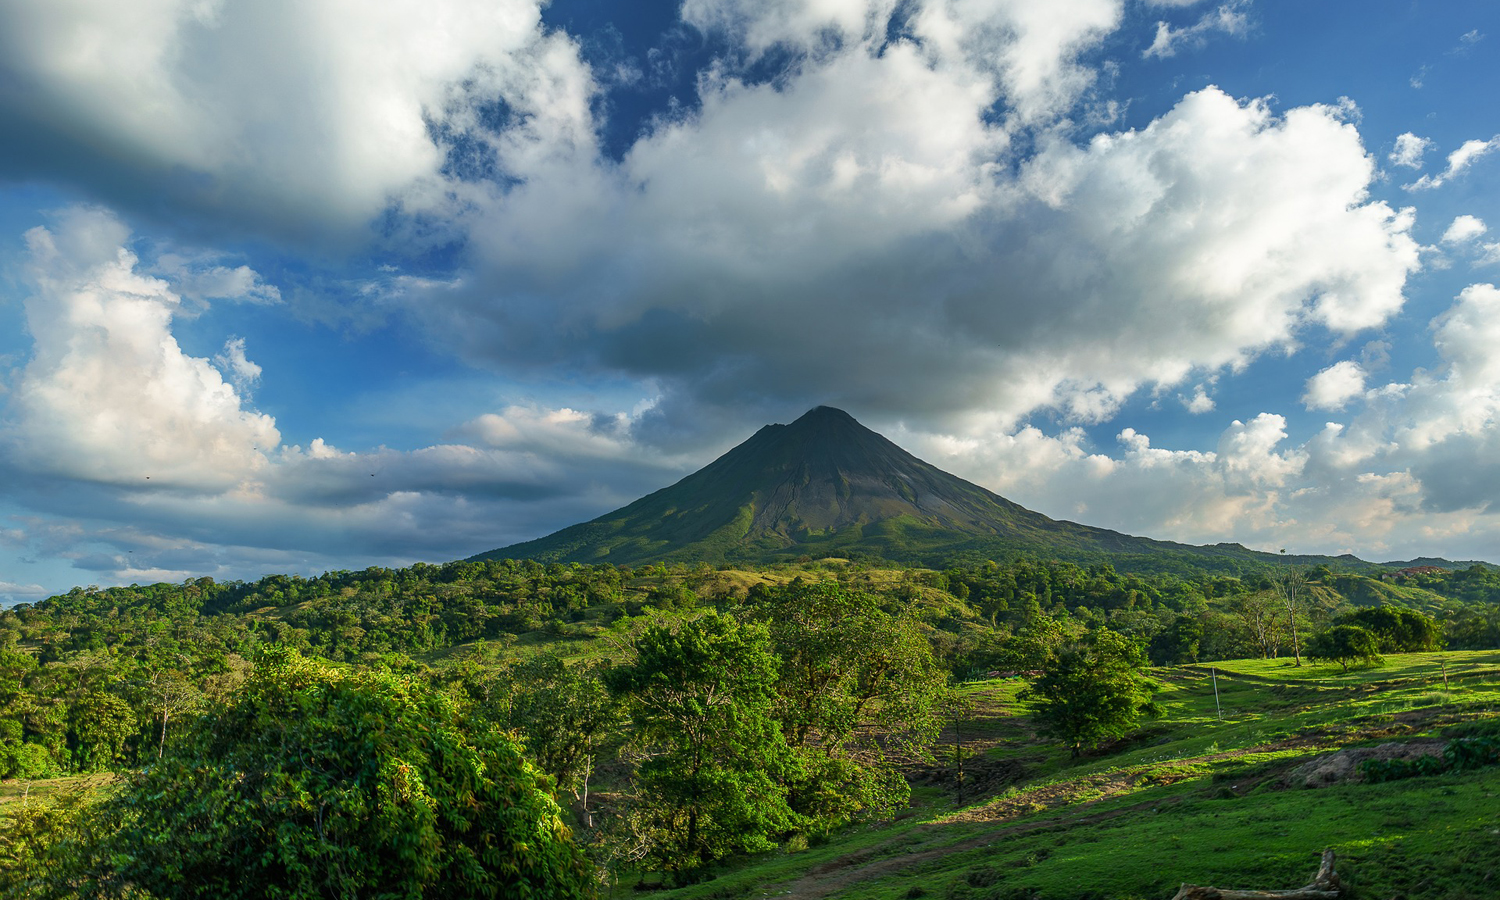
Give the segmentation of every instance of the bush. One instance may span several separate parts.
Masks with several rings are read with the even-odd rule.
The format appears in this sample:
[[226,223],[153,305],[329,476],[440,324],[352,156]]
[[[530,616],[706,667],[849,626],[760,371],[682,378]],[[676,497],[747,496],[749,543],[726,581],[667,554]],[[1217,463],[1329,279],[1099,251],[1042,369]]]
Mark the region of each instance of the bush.
[[18,801],[7,807],[5,818],[0,818],[0,897],[57,898],[76,896],[73,873],[81,871],[84,848],[93,841],[88,789],[63,790],[47,801]]
[[1359,770],[1364,780],[1370,783],[1383,783],[1413,777],[1441,774],[1449,767],[1443,758],[1432,756],[1423,756],[1413,759],[1366,759],[1359,764]]
[[1447,771],[1461,771],[1500,764],[1500,737],[1466,737],[1453,740],[1445,747],[1442,757],[1424,756],[1409,760],[1393,759],[1386,760],[1370,759],[1360,763],[1359,770],[1366,781],[1373,783],[1387,782],[1412,777],[1440,774]]
[[67,896],[63,881],[81,883],[80,896],[128,896],[133,889],[171,898],[317,898],[338,896],[475,898],[480,897],[579,898],[590,894],[590,875],[543,782],[509,737],[491,728],[467,728],[451,700],[409,677],[388,673],[347,673],[306,660],[293,651],[276,649],[263,656],[237,701],[218,714],[200,719],[155,764],[129,778],[119,795],[97,807],[106,837],[93,846],[82,866],[53,881],[54,896]]
[[1346,673],[1352,661],[1371,666],[1383,665],[1376,636],[1365,628],[1355,625],[1337,625],[1314,636],[1307,644],[1307,654],[1310,659],[1339,663]]
[[1500,738],[1490,737],[1469,737],[1452,740],[1444,750],[1444,758],[1452,769],[1461,771],[1500,763]]
[[58,777],[61,773],[61,769],[46,748],[40,745],[28,743],[0,748],[0,777],[27,780],[31,780]]

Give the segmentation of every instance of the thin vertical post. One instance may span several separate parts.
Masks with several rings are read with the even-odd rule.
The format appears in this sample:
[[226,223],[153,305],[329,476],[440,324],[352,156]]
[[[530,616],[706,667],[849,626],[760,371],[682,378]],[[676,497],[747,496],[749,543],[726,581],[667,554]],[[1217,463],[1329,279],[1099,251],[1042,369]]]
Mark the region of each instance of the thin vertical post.
[[965,778],[960,716],[955,714],[955,760],[957,772],[957,802],[961,806],[963,801]]
[[1211,667],[1211,675],[1213,683],[1218,718],[1222,723],[1222,709],[1220,703],[1219,693],[1217,688],[1216,671],[1216,667]]

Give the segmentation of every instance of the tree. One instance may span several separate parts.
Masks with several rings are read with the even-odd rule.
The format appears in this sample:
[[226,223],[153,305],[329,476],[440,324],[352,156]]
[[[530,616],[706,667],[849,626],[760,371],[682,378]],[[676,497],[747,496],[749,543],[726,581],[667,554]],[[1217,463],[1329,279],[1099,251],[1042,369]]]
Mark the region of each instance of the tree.
[[1347,672],[1351,661],[1371,666],[1383,665],[1383,661],[1379,655],[1379,648],[1376,636],[1364,627],[1344,624],[1335,626],[1314,636],[1308,646],[1309,659],[1337,662],[1342,666],[1343,671]]
[[1019,697],[1030,704],[1043,733],[1062,740],[1076,759],[1084,745],[1095,746],[1102,741],[1119,737],[1131,731],[1145,714],[1153,710],[1152,697],[1159,685],[1139,672],[1144,660],[1139,646],[1106,628],[1089,634],[1081,643],[1063,650],[1045,664],[1041,675]]
[[111,694],[101,691],[93,691],[83,697],[70,708],[70,733],[73,745],[74,769],[83,772],[102,771],[112,766],[123,753],[126,742],[135,732],[138,725],[135,712],[127,703]]
[[1381,652],[1417,652],[1437,649],[1443,642],[1438,622],[1417,611],[1393,606],[1379,606],[1363,608],[1340,618],[1339,624],[1357,625],[1369,631],[1375,636]]
[[468,728],[452,700],[407,677],[384,673],[338,671],[280,648],[265,651],[236,702],[220,712],[202,717],[167,745],[160,759],[128,779],[117,797],[99,806],[105,836],[67,876],[82,896],[121,896],[136,888],[162,898],[482,897],[583,898],[591,893],[590,875],[539,776],[510,738],[495,728]]
[[767,625],[772,647],[781,661],[774,714],[798,763],[789,786],[789,802],[796,811],[828,828],[863,814],[886,815],[909,799],[909,786],[893,762],[896,755],[926,754],[939,733],[947,689],[947,676],[934,661],[931,645],[911,618],[885,613],[874,595],[849,589],[831,581],[809,584],[799,579],[784,587],[756,591],[752,613]]
[[[1276,581],[1281,591],[1287,610],[1287,618],[1296,665],[1301,666],[1301,653],[1296,622],[1300,593],[1307,583],[1306,573],[1294,566],[1289,566],[1277,576]],[[1286,554],[1284,548],[1281,553]]]
[[1281,639],[1281,626],[1278,609],[1280,604],[1276,593],[1266,590],[1237,596],[1231,603],[1230,610],[1244,632],[1244,641],[1258,651],[1261,659],[1268,659],[1279,655]]
[[588,807],[588,787],[599,751],[613,737],[622,717],[618,702],[605,689],[598,667],[586,663],[569,669],[556,654],[543,654],[514,666],[507,675],[508,725],[521,733],[529,757],[562,788],[571,791],[580,805],[585,824],[592,825]]
[[1198,616],[1178,615],[1170,624],[1155,635],[1148,644],[1151,661],[1160,665],[1174,665],[1197,662],[1204,638],[1204,629],[1202,621]]
[[636,769],[636,829],[645,839],[649,855],[679,880],[688,879],[703,866],[731,853],[760,851],[775,845],[771,835],[791,830],[795,818],[787,804],[784,784],[789,763],[788,747],[771,713],[779,668],[764,628],[712,612],[696,620],[648,627],[634,642],[635,662],[608,670],[605,683],[611,692],[625,700],[635,730],[634,745],[644,758]]

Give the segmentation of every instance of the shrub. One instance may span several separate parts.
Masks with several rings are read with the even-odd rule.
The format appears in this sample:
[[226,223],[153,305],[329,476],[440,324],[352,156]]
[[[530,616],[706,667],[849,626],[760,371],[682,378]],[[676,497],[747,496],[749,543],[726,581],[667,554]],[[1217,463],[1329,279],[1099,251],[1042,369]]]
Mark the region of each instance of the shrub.
[[302,658],[295,651],[274,649],[261,659],[238,700],[222,712],[200,719],[149,768],[130,777],[119,794],[96,809],[105,836],[78,863],[51,880],[51,896],[71,896],[65,885],[81,885],[76,896],[129,896],[134,889],[169,898],[318,898],[335,896],[476,898],[481,897],[580,898],[590,894],[590,875],[538,773],[526,762],[512,739],[494,729],[465,728],[452,701],[405,675],[342,672]]
[[0,777],[27,780],[57,777],[62,771],[46,747],[37,744],[27,743],[0,748]]

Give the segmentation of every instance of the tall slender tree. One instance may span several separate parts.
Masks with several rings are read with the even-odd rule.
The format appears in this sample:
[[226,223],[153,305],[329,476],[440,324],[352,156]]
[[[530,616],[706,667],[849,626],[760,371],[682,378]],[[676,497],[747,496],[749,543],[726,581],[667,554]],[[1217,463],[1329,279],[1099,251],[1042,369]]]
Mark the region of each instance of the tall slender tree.
[[[1296,665],[1301,666],[1300,648],[1296,620],[1299,602],[1307,580],[1305,571],[1295,566],[1288,565],[1277,577],[1287,609],[1289,631]],[[1287,551],[1283,548],[1280,552],[1284,556]]]

